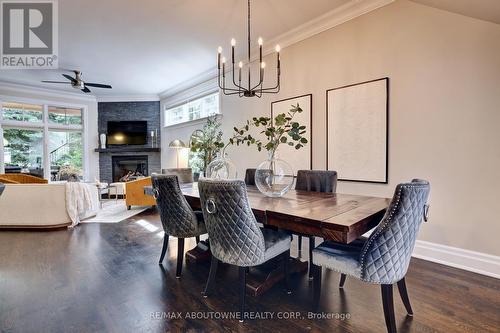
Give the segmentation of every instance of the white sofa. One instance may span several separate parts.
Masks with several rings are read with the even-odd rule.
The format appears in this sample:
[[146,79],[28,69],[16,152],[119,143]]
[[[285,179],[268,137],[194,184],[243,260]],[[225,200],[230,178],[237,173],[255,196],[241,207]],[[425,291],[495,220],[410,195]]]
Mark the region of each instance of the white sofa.
[[[64,183],[59,183],[55,184],[5,184],[5,189],[3,193],[0,197],[0,228],[58,228],[71,225],[71,220],[66,209],[66,187]],[[81,220],[97,215],[95,210],[94,212],[87,212],[84,216],[80,216]],[[97,196],[97,188],[92,186],[93,195]]]

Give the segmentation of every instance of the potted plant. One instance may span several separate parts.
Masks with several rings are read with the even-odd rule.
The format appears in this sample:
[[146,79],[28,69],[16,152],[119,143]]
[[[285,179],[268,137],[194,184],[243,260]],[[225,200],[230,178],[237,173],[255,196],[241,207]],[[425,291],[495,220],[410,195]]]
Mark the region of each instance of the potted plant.
[[[309,142],[304,136],[307,127],[293,120],[295,116],[303,111],[298,103],[297,105],[292,105],[289,112],[276,115],[273,120],[269,117],[254,117],[251,121],[247,120],[246,124],[240,128],[235,127],[233,137],[229,139],[229,144],[235,144],[238,146],[244,144],[248,146],[255,145],[260,152],[264,147],[268,152],[268,159],[260,164],[257,168],[255,176],[255,181],[257,186],[262,193],[271,197],[278,197],[282,196],[288,192],[293,184],[294,176],[293,170],[289,164],[277,157],[277,151],[280,145],[284,144],[295,147],[298,150]],[[251,127],[259,127],[263,129],[259,133],[266,138],[262,140],[253,137],[249,132]]]
[[202,129],[194,131],[190,140],[190,150],[192,154],[190,157],[190,165],[195,173],[198,172],[206,175],[208,165],[212,162],[220,151],[224,146],[222,139],[223,131],[220,129],[221,123],[217,115],[213,115],[208,117],[206,122]]

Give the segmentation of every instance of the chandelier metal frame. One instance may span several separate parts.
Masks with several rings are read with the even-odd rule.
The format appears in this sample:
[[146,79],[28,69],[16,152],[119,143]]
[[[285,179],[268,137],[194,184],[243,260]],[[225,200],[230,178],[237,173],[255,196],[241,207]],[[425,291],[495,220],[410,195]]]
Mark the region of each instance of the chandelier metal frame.
[[256,97],[261,98],[263,94],[275,94],[280,92],[280,78],[281,74],[280,61],[280,46],[276,45],[277,64],[276,71],[276,85],[272,87],[263,88],[265,69],[266,65],[263,61],[263,42],[262,38],[258,38],[259,52],[259,80],[257,84],[252,85],[251,39],[251,7],[250,0],[248,0],[248,37],[247,41],[248,53],[248,68],[247,85],[242,84],[242,77],[243,63],[241,60],[238,64],[238,80],[236,80],[235,61],[235,51],[236,41],[234,38],[231,40],[232,84],[230,87],[226,86],[226,59],[222,54],[222,47],[218,48],[217,60],[218,66],[218,85],[219,87],[225,95],[237,95],[240,97]]

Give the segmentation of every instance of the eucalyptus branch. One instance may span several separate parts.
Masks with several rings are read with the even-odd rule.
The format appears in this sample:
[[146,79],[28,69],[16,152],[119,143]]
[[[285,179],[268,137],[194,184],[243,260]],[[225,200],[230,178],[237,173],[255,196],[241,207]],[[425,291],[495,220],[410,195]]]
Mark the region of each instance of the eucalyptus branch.
[[[273,120],[269,117],[253,117],[251,122],[247,120],[246,125],[240,128],[234,127],[234,133],[226,146],[234,144],[238,145],[246,143],[249,146],[255,144],[260,152],[263,147],[274,155],[280,144],[287,144],[291,146],[295,146],[295,149],[299,149],[309,142],[303,135],[306,133],[306,127],[293,120],[296,114],[303,112],[299,105],[291,106],[290,112],[278,114]],[[265,143],[255,138],[249,133],[250,127],[261,127],[265,128],[259,133],[264,135],[267,139]]]

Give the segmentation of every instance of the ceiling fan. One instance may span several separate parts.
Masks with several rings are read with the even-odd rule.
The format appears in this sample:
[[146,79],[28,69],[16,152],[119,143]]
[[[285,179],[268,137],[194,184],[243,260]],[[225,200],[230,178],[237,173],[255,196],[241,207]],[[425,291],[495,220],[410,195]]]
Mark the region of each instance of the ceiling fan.
[[73,88],[78,89],[86,93],[90,93],[91,91],[88,87],[104,88],[108,89],[112,89],[112,86],[110,85],[95,83],[90,83],[83,81],[81,72],[77,70],[72,70],[76,77],[70,77],[72,76],[66,74],[62,74],[62,76],[70,81],[71,82],[63,81],[47,81],[45,80],[40,82],[47,83],[59,83],[66,84],[70,83]]

